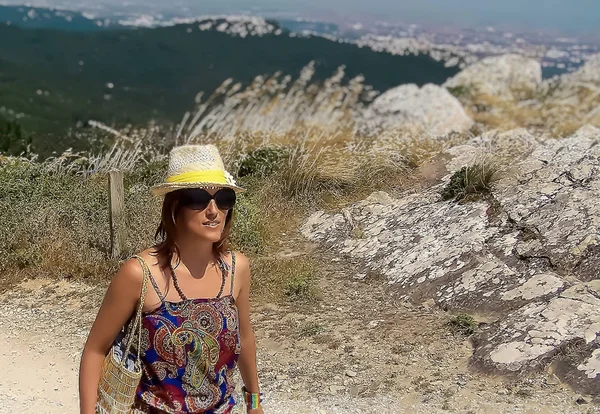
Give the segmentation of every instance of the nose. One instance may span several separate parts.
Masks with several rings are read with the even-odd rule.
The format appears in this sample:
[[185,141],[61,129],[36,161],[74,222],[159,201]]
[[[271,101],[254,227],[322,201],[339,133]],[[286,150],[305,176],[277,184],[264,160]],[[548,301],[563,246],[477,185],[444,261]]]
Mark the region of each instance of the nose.
[[215,201],[213,198],[209,203],[205,211],[206,215],[208,218],[212,218],[216,217],[219,211]]

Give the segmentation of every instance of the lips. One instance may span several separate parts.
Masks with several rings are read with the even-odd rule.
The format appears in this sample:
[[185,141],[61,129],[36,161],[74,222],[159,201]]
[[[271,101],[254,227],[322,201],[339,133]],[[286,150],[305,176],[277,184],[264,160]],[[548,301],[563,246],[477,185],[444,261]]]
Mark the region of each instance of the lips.
[[213,228],[218,226],[220,223],[220,221],[206,221],[208,222],[204,222],[203,225],[209,227]]

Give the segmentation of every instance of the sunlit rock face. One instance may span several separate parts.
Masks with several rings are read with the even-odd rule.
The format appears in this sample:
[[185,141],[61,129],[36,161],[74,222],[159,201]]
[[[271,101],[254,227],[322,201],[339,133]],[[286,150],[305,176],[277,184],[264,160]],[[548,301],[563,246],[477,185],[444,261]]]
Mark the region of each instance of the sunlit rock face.
[[396,200],[380,192],[337,213],[315,212],[301,228],[305,237],[352,259],[363,263],[365,270],[379,272],[409,300],[423,302],[433,298],[442,309],[469,312],[484,316],[492,322],[481,327],[474,337],[473,365],[489,371],[507,373],[539,368],[551,362],[560,378],[584,392],[600,396],[600,354],[600,168],[600,129],[586,126],[570,137],[562,140],[540,140],[520,130],[477,137],[468,144],[448,151],[447,169],[452,173],[471,161],[471,154],[485,147],[506,154],[506,146],[521,148],[522,152],[515,154],[509,173],[500,176],[490,195],[468,202],[443,201],[439,192],[451,178],[449,173],[440,184]]

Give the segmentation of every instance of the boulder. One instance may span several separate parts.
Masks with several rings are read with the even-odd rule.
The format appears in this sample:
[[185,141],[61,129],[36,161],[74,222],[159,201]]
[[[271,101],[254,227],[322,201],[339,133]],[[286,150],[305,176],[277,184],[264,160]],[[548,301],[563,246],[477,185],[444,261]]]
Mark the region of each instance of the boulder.
[[473,121],[466,113],[460,102],[445,89],[429,83],[421,88],[414,84],[405,84],[389,90],[374,100],[365,112],[359,128],[364,132],[374,132],[384,129],[388,130],[403,129],[414,129],[427,136],[442,136],[454,132],[463,132],[467,130],[473,125]]
[[571,73],[565,74],[557,78],[546,80],[540,89],[540,94],[543,98],[546,117],[551,121],[557,122],[563,120],[564,123],[569,123],[578,125],[589,124],[600,126],[600,53],[589,58],[582,67]]
[[[380,195],[355,204],[339,213],[315,212],[300,229],[305,237],[363,263],[367,270],[381,273],[404,296],[419,304],[433,298],[440,308],[474,313],[492,321],[475,334],[472,364],[492,372],[509,373],[539,368],[552,361],[561,380],[586,393],[600,396],[600,208],[600,129],[588,126],[566,139],[541,141],[522,134],[527,151],[514,166],[516,173],[500,178],[489,197],[467,203],[443,202],[439,193],[449,179],[422,192],[391,200]],[[477,150],[475,141],[457,154]],[[578,350],[563,355],[562,349],[574,347]],[[361,226],[361,232],[353,231],[356,224]]]
[[508,54],[485,58],[467,67],[453,77],[447,80],[443,85],[458,95],[487,95],[499,98],[519,100],[532,94],[542,84],[542,72],[540,63],[536,60],[515,54]]

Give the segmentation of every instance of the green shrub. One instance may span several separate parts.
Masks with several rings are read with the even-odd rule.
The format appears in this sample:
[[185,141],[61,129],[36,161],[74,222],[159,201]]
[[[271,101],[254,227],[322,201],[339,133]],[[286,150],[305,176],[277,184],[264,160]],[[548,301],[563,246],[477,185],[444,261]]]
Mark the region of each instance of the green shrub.
[[493,183],[496,177],[497,169],[496,165],[483,163],[464,167],[457,171],[452,175],[448,184],[441,190],[441,195],[444,200],[449,200],[453,199],[456,201],[477,199],[491,192]]
[[285,291],[285,295],[292,300],[297,300],[309,297],[310,295],[311,286],[310,279],[303,275],[299,275],[294,278],[288,282]]
[[21,126],[15,121],[8,121],[1,117],[0,118],[0,153],[17,156],[22,154],[26,154],[29,150],[29,147],[32,143],[31,136],[25,134],[22,130]]
[[277,147],[272,146],[268,147],[261,147],[250,152],[243,156],[239,162],[238,177],[244,177],[252,175],[262,177],[266,177],[270,175],[281,167],[282,163],[286,160],[289,155],[288,150],[282,147]]
[[263,218],[260,207],[255,202],[252,197],[244,193],[238,195],[235,208],[234,222],[231,237],[231,242],[234,248],[245,252],[257,254],[263,252],[266,242],[265,228],[262,222]]
[[0,163],[0,208],[3,212],[0,224],[0,251],[5,252],[5,257],[0,264],[0,268],[5,276],[1,288],[7,287],[11,280],[20,280],[31,274],[42,276],[61,275],[75,275],[82,277],[106,275],[99,267],[111,267],[112,263],[101,260],[103,250],[108,250],[108,221],[106,185],[96,177],[89,179],[69,173],[58,173],[48,170],[45,165],[21,159],[9,158]]
[[125,174],[124,181],[125,186],[143,185],[144,186],[150,187],[163,181],[165,177],[167,168],[168,160],[165,158],[164,160],[154,161],[147,163],[141,163],[131,171]]
[[461,98],[463,97],[468,98],[472,93],[472,88],[467,87],[463,85],[459,85],[461,86],[451,87],[447,87],[448,92],[457,98]]
[[477,329],[478,325],[474,318],[470,315],[464,314],[458,314],[450,320],[449,324],[453,332],[458,333],[465,336],[469,336],[473,334]]

